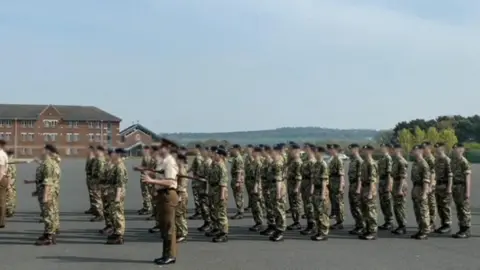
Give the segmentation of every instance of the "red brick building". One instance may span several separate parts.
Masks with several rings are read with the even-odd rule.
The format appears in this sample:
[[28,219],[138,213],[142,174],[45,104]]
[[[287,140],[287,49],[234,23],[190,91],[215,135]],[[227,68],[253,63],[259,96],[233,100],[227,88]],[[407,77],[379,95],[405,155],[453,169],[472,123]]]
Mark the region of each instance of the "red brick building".
[[120,132],[122,146],[130,155],[135,156],[141,156],[141,151],[144,145],[150,145],[155,142],[159,142],[161,138],[156,133],[141,125],[137,123],[130,126],[126,128]]
[[41,105],[0,104],[0,138],[6,141],[9,148],[15,150],[17,157],[31,157],[38,156],[47,142],[53,144],[58,148],[61,155],[74,157],[85,156],[89,145],[105,145],[111,147],[117,147],[122,145],[119,127],[121,119],[96,107],[90,106]]

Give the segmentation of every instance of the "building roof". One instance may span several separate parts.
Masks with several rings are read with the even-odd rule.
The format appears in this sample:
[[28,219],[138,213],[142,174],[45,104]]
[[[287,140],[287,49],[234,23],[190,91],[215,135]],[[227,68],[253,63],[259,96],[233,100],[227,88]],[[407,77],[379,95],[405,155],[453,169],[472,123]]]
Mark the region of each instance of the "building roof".
[[134,124],[122,130],[120,133],[121,136],[126,136],[134,132],[134,131],[139,130],[146,134],[151,136],[154,142],[155,141],[160,141],[161,139],[161,137],[157,134],[151,130],[142,125],[138,123],[136,124]]
[[99,121],[120,122],[121,119],[94,106],[59,105],[39,105],[17,104],[0,104],[0,119],[37,119],[43,111],[50,106],[56,109],[60,113],[63,120],[70,121]]

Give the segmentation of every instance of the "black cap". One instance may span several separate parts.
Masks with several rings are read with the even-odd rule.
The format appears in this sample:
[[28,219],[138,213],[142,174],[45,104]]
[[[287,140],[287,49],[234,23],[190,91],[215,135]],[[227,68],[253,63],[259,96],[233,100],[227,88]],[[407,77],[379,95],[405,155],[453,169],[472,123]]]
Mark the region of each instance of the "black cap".
[[462,143],[457,143],[453,145],[453,148],[464,148],[464,144]]
[[281,151],[283,148],[279,145],[275,145],[273,148],[273,150],[277,151]]
[[107,150],[108,155],[111,155],[114,151],[114,149],[110,148]]
[[182,146],[178,149],[182,151],[187,151],[188,149],[184,146]]
[[57,149],[54,145],[50,144],[46,144],[44,148],[46,150],[52,153],[57,154],[58,154],[58,150]]
[[94,150],[96,148],[92,145],[91,145],[87,148],[90,150]]
[[291,141],[289,141],[288,144],[290,145],[297,144],[295,142]]
[[151,146],[145,145],[144,144],[143,149],[147,150],[151,148],[149,147]]
[[214,152],[217,151],[218,147],[216,146],[211,146],[210,149],[210,151]]
[[117,154],[124,154],[127,152],[122,148],[117,148],[113,151]]
[[266,146],[267,145],[261,144],[259,144],[258,147],[262,147],[262,148]]
[[271,151],[272,149],[272,147],[268,145],[266,145],[263,147],[265,151]]
[[333,145],[331,144],[327,144],[326,147],[328,149],[333,149]]
[[360,148],[360,145],[355,143],[353,143],[348,146],[349,149]]
[[10,149],[6,151],[6,154],[9,156],[15,155],[13,154],[15,153],[14,150]]
[[253,148],[254,146],[252,144],[248,144],[247,147],[248,148]]
[[256,147],[252,150],[255,152],[261,152],[264,150],[260,147]]
[[203,147],[199,144],[196,144],[195,147],[197,149],[199,149]]
[[173,141],[166,138],[161,138],[161,143],[159,147],[160,148],[168,148],[173,149],[177,148],[178,150],[178,145],[174,142]]
[[6,145],[6,141],[2,139],[0,139],[0,147],[4,147]]
[[332,145],[333,149],[338,150],[342,149],[341,148],[340,145],[336,144],[334,144]]
[[292,147],[290,148],[295,149],[300,149],[301,148],[298,144],[294,144],[290,146]]
[[396,149],[402,149],[402,146],[399,144],[397,143],[393,145],[393,148]]
[[159,147],[155,145],[154,144],[151,148],[152,151],[158,151],[159,149]]
[[241,149],[241,146],[238,144],[234,144],[233,146],[232,144],[232,149]]
[[218,145],[218,147],[216,148],[220,149],[224,149],[225,150],[226,149],[224,145]]
[[177,159],[181,160],[185,162],[187,161],[187,156],[182,154],[178,154],[177,157]]
[[431,143],[429,141],[425,141],[421,144],[424,146],[431,146]]
[[413,146],[413,149],[412,150],[424,149],[424,146],[421,144]]
[[439,142],[435,143],[434,147],[436,148],[443,147],[447,144],[444,143],[442,142]]
[[364,145],[362,148],[362,149],[367,150],[374,150],[375,148],[371,145]]
[[216,153],[222,156],[226,157],[228,154],[226,150],[224,149],[218,148],[216,151]]
[[317,149],[317,151],[321,153],[325,153],[326,152],[326,148],[322,146],[318,146]]
[[380,144],[380,147],[393,148],[393,145],[389,143],[384,143]]
[[96,147],[96,150],[101,151],[105,151],[105,148],[102,146],[100,145]]

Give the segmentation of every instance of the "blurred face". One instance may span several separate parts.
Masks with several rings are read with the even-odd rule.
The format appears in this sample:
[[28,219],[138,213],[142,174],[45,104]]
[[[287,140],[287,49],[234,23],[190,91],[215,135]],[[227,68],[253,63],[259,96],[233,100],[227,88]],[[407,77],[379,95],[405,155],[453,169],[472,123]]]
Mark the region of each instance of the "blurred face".
[[160,156],[165,157],[169,152],[169,151],[168,147],[160,147],[159,151],[158,151]]
[[151,149],[147,148],[149,149],[144,148],[142,152],[144,156],[145,155],[150,155],[151,153]]
[[386,147],[381,147],[381,151],[383,154],[387,154],[389,151],[390,150]]
[[388,152],[390,155],[394,155],[395,153],[395,149],[394,148],[390,148],[389,147]]
[[356,155],[359,154],[359,149],[355,147],[353,148],[351,148],[350,151],[352,155]]
[[464,154],[465,150],[463,147],[458,147],[455,149],[455,153],[457,153],[457,155],[462,156]]
[[442,147],[437,147],[436,149],[436,153],[439,155],[443,154],[445,151],[446,150]]
[[364,152],[366,156],[371,156],[373,154],[373,150],[367,149],[365,149]]
[[420,157],[423,153],[423,149],[416,149],[413,151],[413,155],[417,157]]
[[248,147],[246,150],[246,151],[248,154],[252,154],[253,152],[253,148],[252,147]]
[[394,150],[394,154],[398,156],[400,156],[402,153],[402,149],[400,148],[395,148]]
[[431,153],[430,152],[430,148],[429,147],[425,147],[422,152],[424,155]]
[[318,151],[314,154],[316,154],[317,159],[323,159],[323,158],[325,154],[324,152]]

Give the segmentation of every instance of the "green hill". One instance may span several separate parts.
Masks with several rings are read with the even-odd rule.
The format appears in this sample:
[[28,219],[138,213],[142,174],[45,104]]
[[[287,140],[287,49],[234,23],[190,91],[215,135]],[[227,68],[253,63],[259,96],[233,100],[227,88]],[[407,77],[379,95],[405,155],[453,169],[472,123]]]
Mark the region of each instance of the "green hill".
[[295,128],[280,128],[271,130],[230,132],[220,133],[169,133],[159,134],[160,136],[169,138],[185,145],[198,142],[213,141],[220,141],[224,140],[230,143],[247,144],[272,144],[280,142],[294,141],[299,142],[327,142],[331,141],[340,142],[362,142],[374,140],[382,132],[375,130],[352,129],[350,130],[332,129],[315,127],[297,127]]

